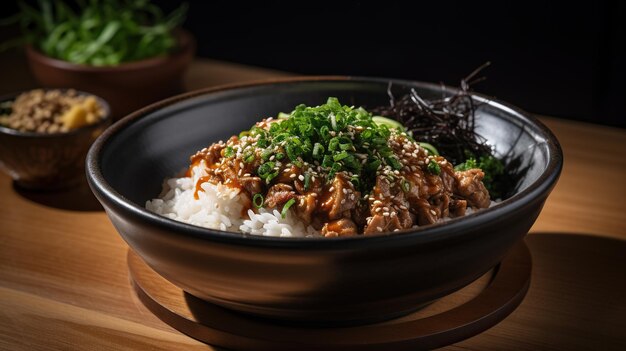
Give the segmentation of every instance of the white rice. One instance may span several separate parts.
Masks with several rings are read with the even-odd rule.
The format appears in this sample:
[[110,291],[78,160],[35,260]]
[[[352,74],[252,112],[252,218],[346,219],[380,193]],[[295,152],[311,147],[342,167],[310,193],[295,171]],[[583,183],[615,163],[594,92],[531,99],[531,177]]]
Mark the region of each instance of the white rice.
[[198,199],[194,198],[195,186],[200,177],[207,175],[203,162],[193,168],[192,177],[184,177],[167,179],[163,185],[163,191],[159,197],[146,202],[146,208],[156,213],[173,219],[191,224],[218,230],[240,232],[258,235],[280,237],[294,237],[317,236],[321,234],[310,226],[306,226],[289,210],[284,219],[276,209],[260,209],[258,214],[248,209],[249,220],[241,218],[243,208],[240,190],[221,184],[213,184],[207,181],[201,184],[203,191],[197,191]]

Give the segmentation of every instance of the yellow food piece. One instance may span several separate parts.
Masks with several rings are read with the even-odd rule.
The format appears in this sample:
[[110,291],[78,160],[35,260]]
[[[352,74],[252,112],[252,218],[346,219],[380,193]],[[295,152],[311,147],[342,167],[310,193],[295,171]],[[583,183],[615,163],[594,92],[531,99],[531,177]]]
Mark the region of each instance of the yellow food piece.
[[90,112],[96,112],[98,107],[96,99],[92,96],[88,96],[83,102],[83,105],[86,110]]
[[98,118],[95,113],[91,112],[88,112],[86,116],[86,120],[88,124],[92,124],[97,122],[98,120]]
[[87,117],[87,112],[83,106],[79,105],[73,105],[67,112],[61,116],[61,121],[64,127],[70,129],[74,129],[79,128],[88,124]]
[[95,97],[89,96],[80,104],[72,106],[66,113],[61,116],[61,120],[64,127],[68,129],[74,129],[82,127],[89,124],[93,124],[97,122],[101,113],[99,110],[99,106]]

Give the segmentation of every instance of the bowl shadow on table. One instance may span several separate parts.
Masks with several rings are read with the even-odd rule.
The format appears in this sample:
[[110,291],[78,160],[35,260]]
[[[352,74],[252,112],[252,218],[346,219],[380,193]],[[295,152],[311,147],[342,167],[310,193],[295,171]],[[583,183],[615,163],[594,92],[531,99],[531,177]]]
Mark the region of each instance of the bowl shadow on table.
[[[626,323],[626,241],[605,237],[580,234],[558,233],[533,233],[525,238],[533,258],[533,270],[529,292],[517,311],[485,334],[500,335],[498,328],[513,325],[517,328],[521,325],[527,328],[523,336],[515,337],[520,346],[529,340],[532,345],[542,344],[548,348],[577,350],[582,349],[615,349],[616,344],[626,345],[626,335],[618,329]],[[199,322],[214,322],[212,315],[219,314],[220,307],[205,302],[185,292],[185,299],[191,312]],[[459,343],[464,345],[497,349],[497,339],[483,338],[479,335]],[[585,289],[580,289],[580,282],[584,282]],[[240,319],[236,313],[231,315],[234,319]]]
[[[547,349],[588,350],[604,350],[623,349],[626,344],[626,334],[623,329],[626,323],[626,241],[597,235],[562,233],[533,233],[525,238],[533,259],[533,270],[529,292],[516,313],[502,323],[524,328],[525,332],[517,341],[521,346],[527,337],[531,345],[544,345]],[[493,331],[493,335],[500,334],[496,326]]]
[[69,188],[50,190],[33,190],[22,187],[17,182],[13,181],[13,190],[20,196],[35,203],[48,207],[71,211],[90,212],[103,211],[103,208],[91,191],[86,179],[83,175],[78,183]]

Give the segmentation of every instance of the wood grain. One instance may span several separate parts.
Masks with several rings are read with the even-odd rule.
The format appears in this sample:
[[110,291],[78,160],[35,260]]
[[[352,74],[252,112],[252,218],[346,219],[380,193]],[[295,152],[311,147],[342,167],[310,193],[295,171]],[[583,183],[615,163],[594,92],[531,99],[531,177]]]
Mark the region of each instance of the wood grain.
[[[16,190],[7,174],[0,174],[0,310],[0,350],[119,350],[212,350],[209,346],[183,335],[160,321],[138,301],[131,288],[126,265],[126,246],[85,186],[63,193],[34,193]],[[530,290],[519,308],[500,324],[477,336],[444,349],[449,350],[554,350],[569,349],[592,350],[626,350],[626,260],[624,213],[624,180],[626,176],[626,131],[543,117],[544,121],[560,139],[565,155],[565,166],[560,180],[546,204],[527,241],[533,256],[534,267]],[[187,81],[190,88],[282,75],[275,72],[213,61],[198,61],[193,66]],[[10,81],[3,80],[0,89],[10,90]]]
[[564,155],[564,164],[562,175],[531,232],[557,231],[561,232],[595,234],[626,239],[625,207],[626,187],[626,131],[614,128],[598,126],[546,117],[540,119],[554,132],[561,144]]

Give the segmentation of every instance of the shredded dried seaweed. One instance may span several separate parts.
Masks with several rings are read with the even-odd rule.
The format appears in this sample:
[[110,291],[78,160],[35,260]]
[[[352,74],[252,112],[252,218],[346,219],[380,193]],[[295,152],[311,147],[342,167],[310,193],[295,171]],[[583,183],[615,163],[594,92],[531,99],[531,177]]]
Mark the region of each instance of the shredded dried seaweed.
[[397,120],[422,142],[426,142],[436,146],[440,153],[454,164],[459,164],[471,157],[492,156],[492,149],[487,143],[485,138],[475,132],[475,119],[476,101],[472,100],[470,87],[474,84],[485,79],[484,77],[475,78],[479,72],[491,64],[487,62],[475,70],[462,80],[459,88],[456,92],[438,99],[426,99],[420,96],[415,89],[411,89],[409,93],[397,98],[392,94],[392,85],[390,84],[387,90],[389,97],[389,105],[376,107],[370,110],[375,114],[383,116]]
[[495,157],[493,148],[484,137],[477,133],[475,126],[476,110],[479,105],[472,97],[471,87],[487,78],[477,75],[491,63],[486,62],[461,80],[459,88],[453,91],[443,89],[442,97],[434,99],[427,99],[419,95],[417,91],[413,88],[407,93],[399,97],[395,96],[392,91],[393,85],[389,84],[387,91],[389,98],[389,104],[385,106],[380,106],[369,109],[372,113],[394,119],[403,125],[416,139],[436,146],[440,154],[455,165],[460,165],[463,169],[463,164],[469,160],[484,160],[479,163],[490,165],[483,171],[490,172],[487,187],[493,199],[505,198],[513,194],[522,177],[522,173],[529,167],[521,165],[521,160],[517,158],[513,159],[508,154],[501,158]]

